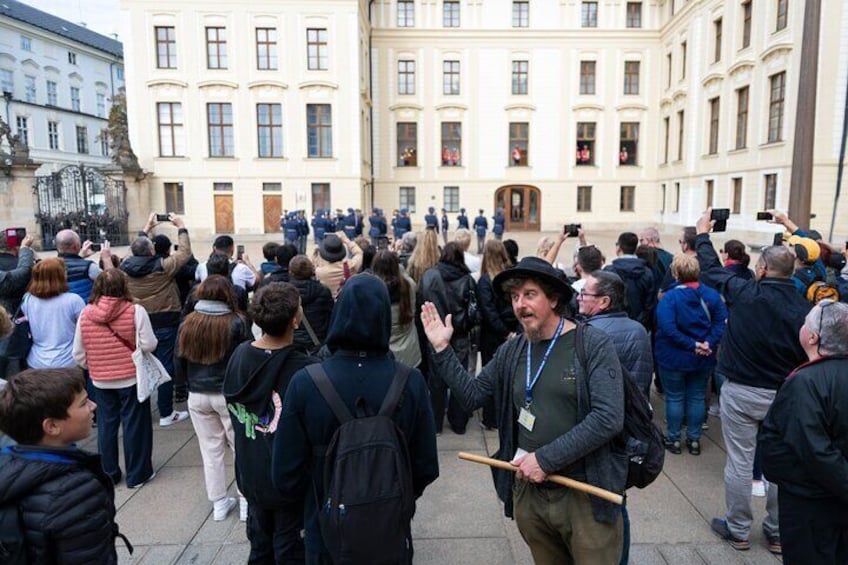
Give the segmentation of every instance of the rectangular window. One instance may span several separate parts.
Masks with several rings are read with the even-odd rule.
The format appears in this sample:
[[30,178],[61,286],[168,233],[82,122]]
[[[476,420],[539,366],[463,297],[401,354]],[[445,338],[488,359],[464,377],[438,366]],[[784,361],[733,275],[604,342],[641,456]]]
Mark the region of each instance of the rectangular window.
[[529,1],[525,0],[514,0],[512,7],[512,27],[525,28],[529,26]]
[[228,69],[226,28],[222,27],[206,27],[206,34],[207,56],[207,69]]
[[638,95],[640,88],[640,61],[625,61],[624,80],[624,95]]
[[594,1],[584,1],[581,5],[581,27],[586,28],[597,28],[597,11],[598,3]]
[[580,66],[580,95],[594,95],[596,92],[596,61],[581,61]]
[[307,104],[307,135],[308,157],[313,158],[331,158],[333,153],[332,146],[332,119],[331,106],[328,104]]
[[410,214],[415,212],[415,187],[405,186],[399,187],[399,205],[401,209],[406,208]]
[[525,122],[511,122],[509,125],[509,146],[510,158],[509,162],[511,166],[528,166],[529,123]]
[[620,212],[631,212],[635,211],[635,186],[620,186]]
[[48,121],[48,145],[51,150],[59,150],[59,126],[57,122],[53,121]]
[[283,157],[282,113],[282,109],[281,104],[274,104],[262,103],[257,105],[257,124],[258,146],[258,156],[261,158],[268,158]]
[[414,167],[418,165],[417,160],[417,123],[413,122],[399,122],[397,125],[397,144],[398,166],[407,166]]
[[441,127],[442,151],[441,160],[442,166],[461,166],[462,162],[461,159],[462,143],[461,126],[461,122],[442,122]]
[[49,105],[57,106],[58,104],[57,83],[53,81],[46,81],[47,103]]
[[155,26],[157,68],[164,69],[173,69],[177,68],[175,32],[175,28],[167,26]]
[[164,182],[165,208],[165,213],[184,214],[185,212],[184,197],[184,188],[182,182]]
[[577,212],[591,212],[592,202],[592,186],[577,186]]
[[443,205],[446,211],[446,212],[453,213],[459,212],[460,207],[459,204],[459,187],[455,186],[445,186],[443,194]]
[[776,24],[775,31],[781,31],[787,27],[788,17],[788,0],[777,0],[776,3]]
[[768,142],[774,142],[782,140],[783,121],[785,93],[785,72],[781,72],[770,77],[770,94],[769,113]]
[[414,27],[414,1],[410,0],[398,0],[397,5],[397,27]]
[[331,209],[330,188],[330,183],[311,183],[312,208],[314,215],[316,209],[327,210]]
[[262,184],[262,192],[282,192],[282,183],[276,182],[266,182]]
[[720,97],[716,97],[709,100],[710,125],[709,126],[709,141],[708,154],[718,154],[719,136],[720,112]]
[[77,58],[76,53],[68,51],[68,63],[72,65],[76,65],[77,63]]
[[81,111],[81,106],[80,89],[77,87],[70,87],[71,109],[78,112]]
[[670,134],[670,117],[666,117],[663,119],[664,127],[664,152],[663,163],[668,163],[669,156]]
[[576,158],[576,164],[580,166],[594,165],[595,134],[596,122],[577,122],[577,129]]
[[119,81],[124,81],[124,68],[120,66],[116,68],[116,76]]
[[673,212],[678,213],[680,208],[681,188],[680,183],[676,181],[675,186],[674,203]]
[[101,156],[105,157],[109,157],[109,137],[108,130],[102,129],[98,138],[99,143],[100,147]]
[[743,183],[741,177],[736,177],[732,179],[732,203],[731,212],[734,214],[740,214],[742,205],[742,197]]
[[528,92],[528,77],[529,61],[512,61],[512,95],[526,95]]
[[324,28],[311,28],[307,30],[307,44],[308,70],[328,70],[328,42],[327,30]]
[[776,208],[777,182],[777,174],[764,174],[765,187],[764,204],[763,209],[767,210]]
[[721,60],[722,52],[722,44],[723,22],[722,18],[719,18],[714,21],[714,41],[713,62],[718,62]]
[[76,140],[77,152],[81,154],[88,154],[88,147],[87,128],[83,126],[76,126]]
[[752,0],[745,0],[742,4],[742,19],[743,23],[742,28],[742,49],[746,48],[750,46],[751,40],[752,12]]
[[671,52],[668,52],[666,55],[667,80],[667,88],[671,87],[673,71],[673,56]]
[[705,207],[709,208],[713,206],[714,198],[714,180],[710,179],[705,181],[706,201]]
[[443,94],[448,95],[460,95],[460,61],[443,61]]
[[665,183],[661,184],[661,212],[663,215],[666,211],[667,187]]
[[626,28],[642,28],[642,2],[627,2],[626,9]]
[[34,103],[36,102],[37,95],[36,86],[36,77],[27,75],[25,78],[25,98],[27,102]]
[[164,157],[181,157],[185,155],[184,141],[183,120],[181,103],[173,103],[166,102],[162,103],[157,103],[158,127],[159,139],[159,156]]
[[6,69],[2,69],[0,72],[0,86],[2,86],[3,93],[4,92],[14,93],[14,75],[13,71]]
[[684,142],[684,135],[685,113],[682,109],[678,113],[678,145],[677,160],[683,160]]
[[20,49],[27,51],[32,51],[32,43],[31,38],[27,36],[21,35],[20,38]]
[[17,134],[25,145],[29,145],[28,128],[28,118],[23,116],[17,116],[16,118]]
[[96,93],[96,108],[97,116],[102,118],[106,118],[106,98],[105,94],[101,93]]
[[208,134],[209,154],[210,157],[230,157],[234,156],[234,134],[232,104],[228,103],[207,103]]
[[681,43],[681,59],[682,57],[681,66],[681,80],[685,79],[686,75],[687,59],[688,43],[685,41]]
[[415,61],[407,60],[400,60],[398,63],[398,94],[403,95],[415,95]]
[[749,93],[749,87],[745,86],[736,90],[737,107],[736,118],[736,128],[735,149],[744,149],[747,145],[747,127],[748,115]]
[[256,28],[256,35],[257,70],[278,70],[277,42],[277,32],[276,28]]
[[450,28],[455,28],[460,26],[460,2],[456,0],[444,0],[443,7],[443,27]]
[[619,164],[623,166],[628,165],[638,165],[639,131],[639,122],[622,122],[620,128],[620,141]]
[[213,192],[233,192],[233,183],[229,182],[213,182]]

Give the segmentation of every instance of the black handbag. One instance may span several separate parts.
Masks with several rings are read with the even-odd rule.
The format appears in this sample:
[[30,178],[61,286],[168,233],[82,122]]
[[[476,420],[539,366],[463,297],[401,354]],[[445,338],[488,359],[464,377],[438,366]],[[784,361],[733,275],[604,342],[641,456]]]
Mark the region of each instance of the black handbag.
[[22,307],[19,307],[13,319],[14,329],[8,340],[4,357],[11,359],[18,359],[25,360],[32,346],[32,338],[31,334],[30,323],[26,317],[22,312]]

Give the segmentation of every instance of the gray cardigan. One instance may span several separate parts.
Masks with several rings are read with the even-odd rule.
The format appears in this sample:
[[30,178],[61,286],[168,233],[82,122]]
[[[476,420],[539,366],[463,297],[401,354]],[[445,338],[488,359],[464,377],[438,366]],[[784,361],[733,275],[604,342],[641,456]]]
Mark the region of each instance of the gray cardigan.
[[[578,402],[578,424],[568,432],[536,451],[537,461],[544,472],[551,475],[580,459],[584,459],[587,481],[591,484],[620,494],[624,493],[627,474],[627,460],[621,435],[624,419],[624,391],[620,364],[612,341],[599,330],[584,325],[584,341],[590,367],[577,366]],[[476,378],[472,378],[461,365],[450,347],[436,354],[431,348],[433,373],[441,376],[468,410],[480,408],[489,397],[494,397],[497,414],[500,447],[493,457],[505,461],[511,461],[517,445],[516,415],[513,403],[513,384],[522,350],[528,345],[524,335],[505,342]],[[512,489],[515,473],[493,469],[493,476],[498,497],[504,502],[504,512],[507,517],[513,516]],[[611,523],[617,519],[621,507],[594,497],[590,497],[596,521]]]

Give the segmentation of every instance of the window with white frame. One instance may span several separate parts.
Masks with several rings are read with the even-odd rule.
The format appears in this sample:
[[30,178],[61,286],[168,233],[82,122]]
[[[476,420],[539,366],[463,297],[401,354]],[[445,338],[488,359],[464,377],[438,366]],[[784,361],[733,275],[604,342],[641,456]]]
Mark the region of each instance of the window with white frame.
[[28,118],[24,116],[17,116],[16,119],[17,133],[22,143],[29,146],[29,139],[28,134],[29,130],[28,125]]
[[12,94],[14,93],[14,74],[12,70],[4,69],[0,69],[0,86],[3,92],[8,92]]
[[106,118],[106,97],[104,93],[96,93],[96,100],[97,116],[102,118]]
[[277,45],[277,32],[276,28],[256,28],[256,38],[257,70],[277,70],[278,66]]
[[397,5],[397,27],[414,27],[415,24],[414,19],[414,0],[398,0]]
[[443,27],[450,28],[460,27],[460,2],[457,0],[444,0],[443,5]]
[[588,28],[597,28],[597,18],[598,2],[594,1],[585,1],[581,3],[581,27]]
[[327,29],[321,28],[311,28],[307,30],[307,48],[308,70],[328,70],[328,38]]
[[257,118],[258,150],[260,158],[267,158],[282,157],[283,153],[282,142],[283,138],[282,127],[282,108],[281,104],[271,104],[263,103],[257,105]]
[[49,105],[58,106],[58,90],[56,81],[46,80],[47,104]]
[[36,103],[37,94],[36,85],[36,77],[27,75],[25,78],[25,95],[26,101],[32,103]]
[[159,147],[159,156],[164,157],[180,157],[185,155],[183,124],[182,107],[181,103],[175,102],[161,102],[157,104]]
[[83,126],[76,126],[75,130],[76,132],[76,142],[77,152],[81,154],[88,154],[88,143],[87,128]]
[[782,140],[783,136],[782,132],[783,128],[784,106],[785,100],[786,72],[781,72],[769,77],[770,87],[769,115],[768,130],[768,142],[774,142]]
[[332,120],[331,105],[327,104],[307,104],[307,149],[309,158],[329,158],[333,156],[332,141]]
[[525,60],[516,60],[512,62],[512,95],[526,95],[528,92],[528,80],[529,62]]
[[443,94],[448,95],[460,95],[460,61],[451,60],[449,61],[443,61]]
[[59,150],[59,126],[58,122],[52,121],[48,121],[48,145],[51,150]]
[[407,186],[401,186],[399,189],[399,204],[401,209],[406,208],[410,214],[415,213],[415,187]]
[[209,157],[234,157],[234,134],[232,104],[228,103],[207,103],[207,110],[208,134]]
[[80,88],[76,87],[70,87],[71,109],[78,112],[81,111],[81,105]]
[[459,202],[459,186],[445,186],[443,194],[443,206],[446,212],[452,213],[459,212],[460,207]]
[[21,34],[20,39],[20,49],[27,51],[32,51],[32,41],[30,37]]
[[398,60],[398,95],[415,95],[415,61],[411,60]]
[[529,26],[529,1],[525,0],[514,0],[512,8],[512,27],[521,28],[525,28]]
[[206,27],[207,69],[228,69],[227,41],[227,30],[223,27]]
[[157,68],[166,69],[173,69],[177,68],[177,60],[175,34],[175,28],[166,26],[158,26],[154,28],[156,45]]

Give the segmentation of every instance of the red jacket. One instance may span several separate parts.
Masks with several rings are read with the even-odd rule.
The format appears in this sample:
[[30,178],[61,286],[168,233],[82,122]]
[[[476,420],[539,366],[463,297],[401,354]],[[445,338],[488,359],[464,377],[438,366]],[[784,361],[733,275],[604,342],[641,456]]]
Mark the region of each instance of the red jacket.
[[92,380],[100,380],[104,381],[124,379],[136,376],[136,370],[131,356],[136,347],[135,308],[132,302],[113,297],[102,297],[94,304],[87,305],[81,314],[79,320],[83,345],[85,349],[88,367]]

